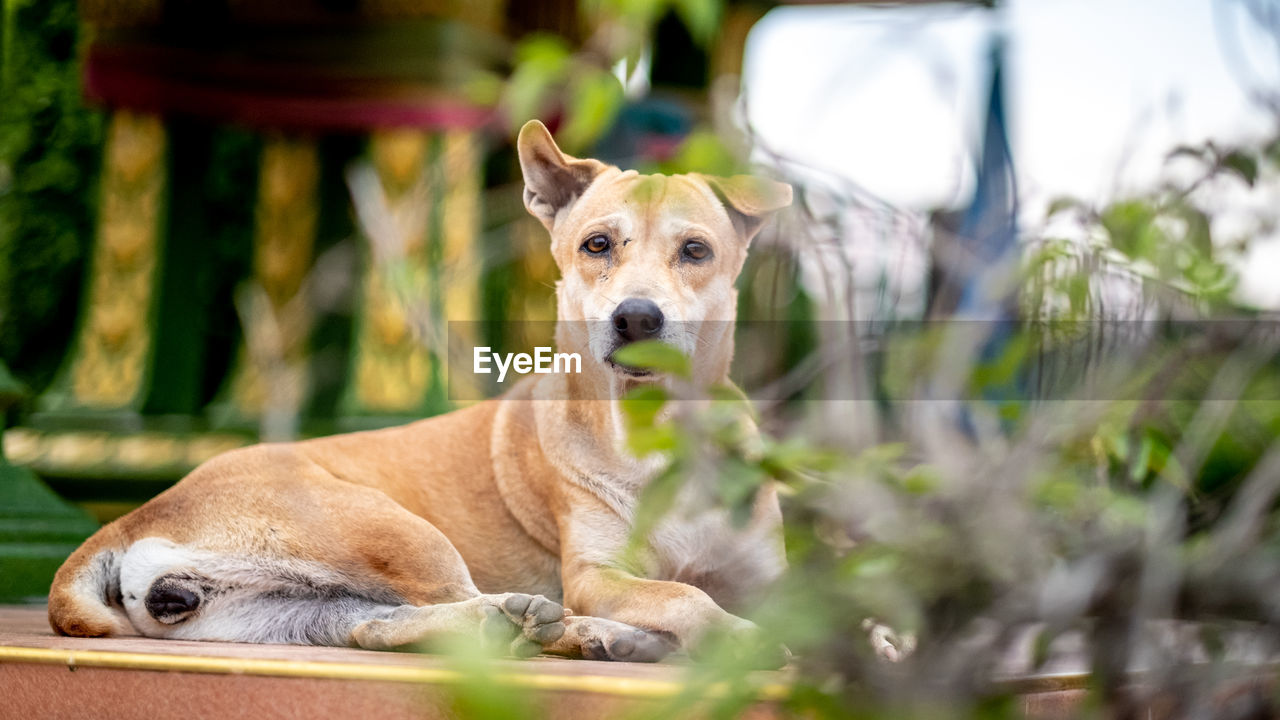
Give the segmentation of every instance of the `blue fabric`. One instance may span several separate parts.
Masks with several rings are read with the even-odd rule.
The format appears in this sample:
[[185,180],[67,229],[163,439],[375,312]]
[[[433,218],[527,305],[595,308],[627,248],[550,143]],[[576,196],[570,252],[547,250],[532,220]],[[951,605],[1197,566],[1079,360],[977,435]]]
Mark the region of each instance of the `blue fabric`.
[[[1019,255],[1017,222],[1018,204],[1015,170],[1009,145],[1003,91],[1003,42],[997,39],[992,48],[990,91],[974,197],[962,220],[958,239],[972,262],[960,270],[964,282],[956,311],[957,319],[981,321],[988,334],[976,361],[984,365],[996,363],[1007,350],[1018,329],[1017,298],[1010,292],[997,293],[1000,288],[1010,288],[1010,273],[1017,273]],[[981,389],[981,400],[997,406],[1024,398],[1023,372],[1007,383],[989,384]],[[972,436],[974,431],[971,413],[965,410],[959,419],[961,427]],[[1001,426],[1008,433],[1011,425],[1007,417],[1002,419]]]
[[1009,146],[1003,97],[1003,43],[997,39],[992,50],[990,91],[974,197],[962,220],[959,234],[961,243],[972,253],[973,263],[962,273],[968,277],[957,307],[957,315],[987,320],[1012,319],[1012,311],[1006,298],[992,297],[984,290],[991,286],[986,282],[1007,271],[1009,263],[1016,262],[1018,201],[1014,165]]

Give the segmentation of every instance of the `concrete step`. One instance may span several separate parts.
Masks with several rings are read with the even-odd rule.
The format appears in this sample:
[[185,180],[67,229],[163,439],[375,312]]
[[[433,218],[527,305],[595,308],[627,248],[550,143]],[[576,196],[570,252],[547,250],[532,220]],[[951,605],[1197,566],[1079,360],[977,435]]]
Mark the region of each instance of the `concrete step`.
[[[613,718],[645,711],[660,713],[681,695],[690,667],[678,661],[649,665],[549,658],[496,661],[479,674],[450,658],[423,654],[376,652],[356,649],[163,640],[136,637],[67,639],[50,631],[44,606],[0,606],[0,717],[39,720],[46,718],[100,718],[152,720],[169,717],[190,720],[232,718],[274,719],[356,717],[384,720],[471,717],[485,710],[488,717]],[[1019,686],[1028,717],[1067,717],[1083,697],[1083,675],[1024,678]],[[779,717],[778,701],[787,695],[789,670],[753,675],[758,701],[744,712],[747,718]]]
[[[58,636],[49,629],[44,606],[0,606],[0,716],[33,720],[45,718],[214,718],[289,718],[366,717],[381,720],[459,717],[479,702],[501,712],[504,694],[520,705],[526,717],[572,718],[608,718],[669,700],[682,690],[686,666],[675,664],[646,665],[546,658],[495,662],[484,677],[474,677],[448,658],[418,654],[378,652],[355,649],[162,640],[138,637],[72,638]],[[762,698],[752,717],[772,717],[768,696],[785,692],[782,673],[761,673]]]

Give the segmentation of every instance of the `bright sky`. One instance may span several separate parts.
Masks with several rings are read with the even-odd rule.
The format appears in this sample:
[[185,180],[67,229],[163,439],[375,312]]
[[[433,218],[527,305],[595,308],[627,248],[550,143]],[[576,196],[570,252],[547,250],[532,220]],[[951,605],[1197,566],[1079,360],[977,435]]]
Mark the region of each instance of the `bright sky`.
[[[781,154],[848,178],[895,205],[920,209],[966,205],[974,186],[969,152],[979,132],[986,98],[988,38],[1001,29],[1008,40],[1006,82],[1011,141],[1028,223],[1039,219],[1048,200],[1065,193],[1096,202],[1153,186],[1160,176],[1165,155],[1172,147],[1212,138],[1223,144],[1267,136],[1275,119],[1249,101],[1249,87],[1280,89],[1280,48],[1249,22],[1239,0],[1009,0],[1001,13],[953,5],[876,8],[852,6],[789,7],[773,10],[755,27],[748,43],[744,74],[749,119],[762,141]],[[1246,292],[1257,302],[1280,308],[1280,242],[1268,242],[1247,264],[1269,270],[1265,278],[1256,269],[1246,277]],[[1275,186],[1239,195],[1240,206],[1280,202]]]

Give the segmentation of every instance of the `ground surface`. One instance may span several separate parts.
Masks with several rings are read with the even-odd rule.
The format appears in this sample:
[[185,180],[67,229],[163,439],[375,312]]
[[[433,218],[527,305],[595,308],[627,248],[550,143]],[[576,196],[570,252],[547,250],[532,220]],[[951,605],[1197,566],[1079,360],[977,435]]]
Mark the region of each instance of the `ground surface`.
[[[458,699],[469,688],[457,667],[444,657],[352,649],[161,640],[138,637],[102,638],[68,638],[55,635],[48,626],[44,606],[0,606],[0,718],[147,718],[266,718],[370,717],[380,720],[460,717]],[[660,712],[681,688],[688,666],[677,663],[651,665],[540,658],[498,662],[478,689],[481,698],[505,690],[526,691],[525,717],[608,718],[646,708]],[[1041,677],[1025,688],[1025,709],[1031,717],[1052,717],[1074,706],[1079,697],[1078,683],[1068,678]],[[758,674],[762,697],[748,717],[775,717],[777,708],[769,699],[785,695],[788,674],[784,671]]]
[[[308,718],[351,715],[380,719],[455,717],[460,674],[444,657],[353,649],[161,640],[133,637],[95,639],[58,637],[49,629],[44,607],[0,606],[0,716],[34,720],[47,717],[181,718]],[[541,709],[549,717],[611,717],[627,707],[657,703],[677,692],[686,667],[670,664],[646,665],[540,658],[504,661],[495,665],[492,687],[532,690],[529,717]],[[761,680],[774,683],[771,673]]]

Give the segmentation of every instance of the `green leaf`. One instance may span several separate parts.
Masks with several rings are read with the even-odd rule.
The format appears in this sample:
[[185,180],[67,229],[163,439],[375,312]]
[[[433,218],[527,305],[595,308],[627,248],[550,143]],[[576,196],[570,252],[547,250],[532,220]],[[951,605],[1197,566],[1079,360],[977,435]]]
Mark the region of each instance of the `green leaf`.
[[1130,466],[1130,479],[1135,482],[1143,480],[1147,475],[1150,469],[1152,458],[1153,443],[1151,437],[1144,434],[1141,440],[1137,453]]
[[627,438],[628,448],[635,457],[642,457],[656,452],[665,453],[671,453],[679,449],[680,437],[675,426],[668,424],[636,429],[629,431]]
[[1276,136],[1263,150],[1264,156],[1273,164],[1280,165],[1280,136]]
[[734,154],[726,146],[722,138],[715,132],[707,129],[697,129],[690,133],[681,144],[672,158],[659,165],[659,171],[668,174],[695,172],[724,176],[730,176],[742,173],[747,170]]
[[1199,209],[1184,203],[1176,207],[1178,213],[1187,224],[1186,242],[1205,258],[1212,258],[1214,251],[1210,221],[1207,215]]
[[625,562],[629,565],[637,565],[637,556],[645,545],[650,533],[674,505],[678,494],[683,484],[683,475],[674,464],[647,484],[640,493],[627,546],[623,553]]
[[1221,161],[1222,167],[1240,176],[1251,188],[1254,184],[1258,174],[1258,160],[1250,154],[1237,150],[1226,154]]
[[710,43],[719,27],[722,12],[723,0],[675,0],[675,6],[677,13],[689,31],[691,37],[701,45],[705,46]]
[[691,376],[691,363],[688,357],[672,346],[656,341],[648,340],[626,345],[613,353],[612,360],[619,364],[634,368],[651,370],[669,374],[686,379]]
[[624,95],[622,86],[613,74],[597,68],[581,71],[572,83],[567,109],[567,122],[560,134],[560,140],[570,151],[580,151],[596,141],[610,126],[623,105]]
[[901,480],[901,484],[904,490],[910,494],[919,496],[929,494],[935,491],[941,484],[941,478],[937,469],[929,465],[918,465],[906,473]]
[[736,458],[728,458],[721,471],[717,485],[718,494],[722,504],[730,510],[731,521],[735,527],[742,527],[749,521],[757,492],[768,476],[757,466],[748,464]]
[[533,66],[543,69],[555,69],[563,66],[571,54],[571,50],[565,39],[557,35],[544,33],[536,33],[522,38],[515,50],[515,60],[517,65],[524,65]]
[[1100,219],[1109,236],[1113,247],[1132,258],[1155,259],[1156,251],[1161,247],[1158,230],[1153,225],[1156,215],[1154,208],[1148,203],[1142,200],[1127,200],[1113,203],[1102,212]]
[[1051,201],[1046,212],[1046,217],[1051,217],[1065,210],[1080,208],[1082,204],[1078,199],[1067,196],[1060,196]]
[[628,422],[629,429],[645,428],[653,425],[656,416],[668,399],[667,391],[663,388],[653,385],[642,385],[629,392],[621,401],[621,409]]
[[668,399],[667,393],[661,386],[645,385],[633,389],[620,403],[621,409],[627,428],[627,440],[628,448],[634,456],[641,457],[656,452],[671,452],[677,448],[680,438],[671,424],[656,425],[656,417]]
[[508,116],[517,127],[527,119],[542,115],[543,106],[552,94],[552,90],[560,85],[568,73],[571,51],[564,39],[557,36],[545,34],[534,34],[520,41],[515,50],[515,68],[508,82],[505,98]]
[[1166,159],[1171,159],[1175,157],[1184,156],[1203,160],[1206,154],[1207,149],[1203,146],[1199,147],[1184,145],[1179,145],[1166,155]]

